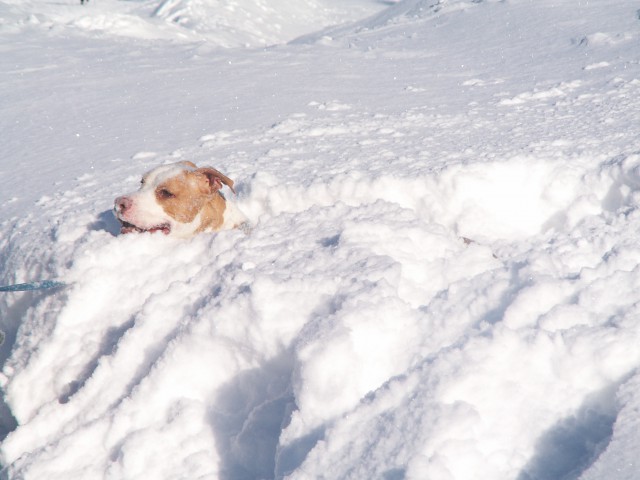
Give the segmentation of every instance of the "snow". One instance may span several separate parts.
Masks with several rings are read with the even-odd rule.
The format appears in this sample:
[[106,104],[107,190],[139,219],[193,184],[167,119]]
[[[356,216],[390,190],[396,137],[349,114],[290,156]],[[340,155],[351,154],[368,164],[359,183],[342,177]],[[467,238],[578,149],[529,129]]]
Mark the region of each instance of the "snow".
[[[81,7],[77,1],[0,1],[0,128],[4,138],[0,165],[0,285],[55,279],[67,287],[23,293],[0,293],[0,326],[7,336],[0,350],[2,390],[0,461],[4,478],[223,479],[464,479],[564,480],[637,479],[640,312],[640,72],[638,14],[630,2],[418,0],[392,2],[319,0],[255,2],[202,0],[138,1],[93,0]],[[122,235],[111,211],[114,198],[135,188],[145,170],[181,159],[215,167],[235,181],[237,203],[252,227],[183,240],[155,234]]]

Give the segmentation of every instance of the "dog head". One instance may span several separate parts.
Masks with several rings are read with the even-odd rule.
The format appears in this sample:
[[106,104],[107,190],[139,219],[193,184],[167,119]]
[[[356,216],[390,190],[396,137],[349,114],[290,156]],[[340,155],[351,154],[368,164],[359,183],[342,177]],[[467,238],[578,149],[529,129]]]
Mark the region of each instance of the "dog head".
[[225,184],[233,191],[233,181],[218,171],[209,167],[199,168],[191,162],[180,162],[159,167],[143,175],[139,191],[116,198],[114,206],[115,215],[122,225],[120,233],[143,232],[161,232],[181,237],[188,237],[198,232],[219,230],[223,226],[226,206],[226,201],[220,190]]

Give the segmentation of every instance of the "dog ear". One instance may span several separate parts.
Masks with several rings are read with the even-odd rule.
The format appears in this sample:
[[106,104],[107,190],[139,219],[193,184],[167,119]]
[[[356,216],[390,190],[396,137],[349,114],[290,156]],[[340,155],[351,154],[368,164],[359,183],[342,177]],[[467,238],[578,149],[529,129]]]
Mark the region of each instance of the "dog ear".
[[217,170],[213,168],[209,167],[204,167],[196,170],[195,172],[203,175],[207,178],[212,189],[212,191],[216,191],[222,188],[222,184],[227,185],[231,190],[235,194],[236,193],[233,187],[234,183],[232,180]]

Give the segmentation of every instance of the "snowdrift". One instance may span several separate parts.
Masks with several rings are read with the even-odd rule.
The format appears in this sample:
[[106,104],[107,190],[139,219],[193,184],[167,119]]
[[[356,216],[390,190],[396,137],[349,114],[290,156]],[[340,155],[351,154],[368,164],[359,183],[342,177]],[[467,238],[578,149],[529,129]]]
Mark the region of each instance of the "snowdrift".
[[[636,133],[640,111],[637,14],[625,1],[578,6],[560,2],[404,2],[355,24],[310,35],[276,49],[215,51],[204,45],[148,44],[122,41],[39,32],[29,41],[49,47],[29,60],[17,54],[25,45],[14,45],[4,85],[57,116],[49,134],[35,118],[31,131],[20,106],[4,105],[9,142],[6,150],[31,170],[48,173],[34,194],[14,182],[10,160],[0,161],[0,186],[11,201],[1,207],[0,274],[3,284],[55,278],[68,285],[51,291],[1,294],[0,316],[8,340],[2,347],[3,426],[6,433],[0,451],[6,478],[223,479],[261,478],[510,479],[634,479],[637,432],[640,296],[640,142]],[[236,181],[237,203],[250,219],[252,232],[232,231],[181,240],[150,234],[120,236],[110,209],[115,196],[134,188],[142,171],[176,159],[214,165]],[[197,10],[213,3],[163,2],[154,12],[193,30],[210,18]],[[72,86],[78,89],[76,100],[92,116],[81,136],[74,135],[76,112],[55,102]],[[61,71],[76,73],[85,60],[93,71],[63,87]],[[239,5],[238,22],[259,3]],[[15,40],[27,35],[19,29],[1,34]],[[121,85],[133,90],[136,81],[142,88],[123,98]],[[273,15],[299,15],[282,7]],[[234,33],[237,43],[247,43],[244,33]],[[92,89],[77,88],[91,77]],[[51,63],[51,51],[65,56]],[[154,146],[174,144],[166,153]]]

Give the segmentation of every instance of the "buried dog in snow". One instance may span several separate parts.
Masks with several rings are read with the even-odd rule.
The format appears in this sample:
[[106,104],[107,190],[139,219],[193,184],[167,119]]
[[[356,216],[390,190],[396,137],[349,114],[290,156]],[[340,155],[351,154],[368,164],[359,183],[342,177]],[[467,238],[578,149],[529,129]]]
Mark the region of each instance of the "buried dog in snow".
[[226,200],[220,191],[224,184],[235,193],[233,181],[215,169],[208,167],[199,168],[194,164],[186,161],[160,166],[142,176],[140,190],[117,198],[114,205],[114,214],[121,224],[121,233],[142,232],[161,232],[165,234],[180,237],[189,237],[202,232],[210,232],[240,227],[246,219],[233,203]]

